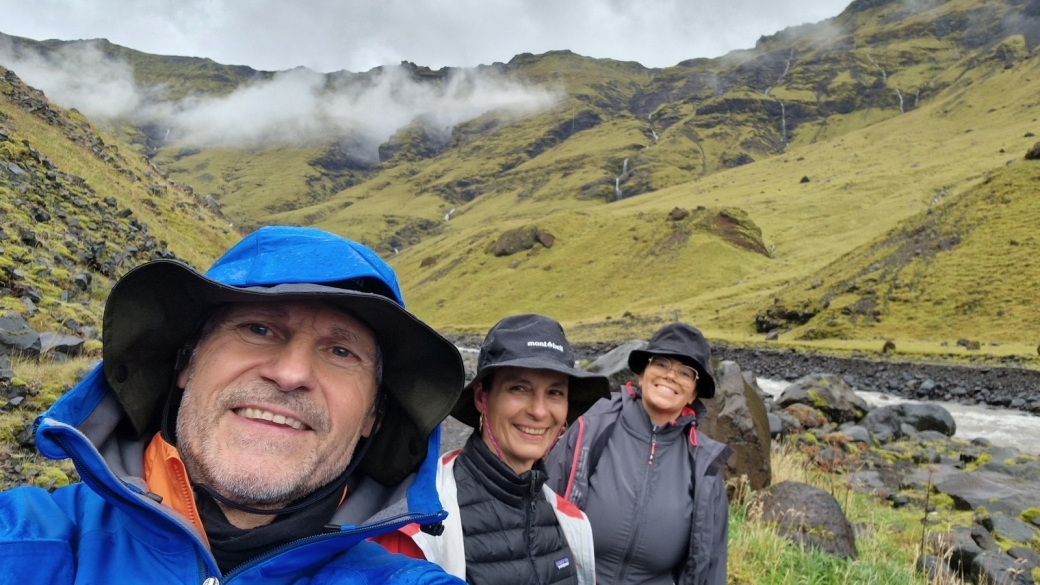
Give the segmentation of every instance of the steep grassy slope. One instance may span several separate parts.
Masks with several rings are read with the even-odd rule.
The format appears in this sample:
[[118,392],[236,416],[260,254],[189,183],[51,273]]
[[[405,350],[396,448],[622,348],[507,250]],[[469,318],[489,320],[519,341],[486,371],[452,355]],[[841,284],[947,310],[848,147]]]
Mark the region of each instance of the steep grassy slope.
[[785,287],[775,294],[776,304],[760,313],[761,330],[790,326],[792,335],[808,339],[847,337],[858,327],[871,330],[875,335],[900,338],[949,339],[955,331],[984,340],[1034,341],[1040,326],[1040,315],[1032,308],[1040,267],[1040,244],[1035,227],[1040,225],[1040,206],[1036,200],[1040,187],[1040,162],[1017,160],[1010,166],[988,175],[977,186],[959,194],[937,197],[927,210],[910,217],[884,236],[845,255],[808,278]]
[[[1007,69],[967,71],[958,83],[917,110],[825,142],[789,147],[783,156],[715,174],[694,182],[604,206],[586,207],[523,201],[516,197],[489,198],[459,213],[443,228],[446,235],[401,252],[393,260],[418,312],[442,325],[484,325],[506,311],[542,310],[570,322],[614,318],[611,328],[591,330],[590,335],[627,335],[624,324],[638,331],[639,320],[616,321],[625,311],[666,316],[675,311],[720,335],[741,338],[754,332],[755,314],[773,303],[771,295],[786,282],[833,281],[815,272],[857,247],[870,245],[902,220],[924,212],[938,195],[962,194],[1013,159],[1019,159],[1034,140],[1024,135],[1038,131],[1036,106],[1040,103],[1040,63],[1034,58]],[[695,238],[661,258],[650,256],[655,244],[669,238],[667,213],[675,207],[691,208],[733,206],[743,209],[762,230],[765,243],[774,248],[772,259],[727,245],[724,252],[695,246]],[[984,335],[996,340],[1034,343],[1038,328],[1021,323],[976,331],[975,325],[949,318],[949,304],[906,306],[916,319],[936,322],[936,329],[918,332],[911,320],[890,331],[842,329],[836,337],[872,337],[883,334],[906,338],[954,339],[966,335]],[[515,257],[497,258],[483,253],[483,244],[507,229],[529,222],[558,236],[552,250],[539,249],[528,270],[508,268]],[[1021,205],[1035,210],[1037,185],[1024,180],[1017,183]],[[1024,221],[1003,226],[1008,239],[1026,240],[1032,224]],[[999,282],[1004,276],[999,265],[983,266],[979,278]],[[1028,310],[1028,300],[1010,288],[1022,310]],[[1035,285],[1038,273],[1022,270],[1022,277]],[[981,241],[975,253],[983,257],[993,252]],[[438,264],[422,269],[421,260],[434,255]],[[577,270],[574,263],[597,267],[587,271]],[[937,270],[932,277],[941,281],[946,275]],[[906,312],[889,320],[909,318]]]
[[22,83],[14,73],[0,66],[0,286],[0,307],[26,315],[42,331],[64,330],[80,334],[82,325],[99,328],[103,302],[113,281],[136,264],[157,257],[176,257],[203,268],[239,237],[237,233],[228,229],[226,220],[200,202],[194,194],[169,180],[146,160],[104,136],[83,117],[50,104],[42,93]]

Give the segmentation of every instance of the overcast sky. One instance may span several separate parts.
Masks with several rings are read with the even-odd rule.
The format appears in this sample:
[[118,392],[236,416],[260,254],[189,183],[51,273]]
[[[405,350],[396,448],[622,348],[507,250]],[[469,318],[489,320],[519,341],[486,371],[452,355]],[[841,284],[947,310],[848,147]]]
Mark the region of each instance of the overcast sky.
[[320,72],[341,70],[360,71],[405,60],[434,68],[506,62],[517,53],[568,49],[587,56],[636,61],[651,67],[665,67],[694,57],[715,57],[735,49],[752,48],[758,38],[786,27],[837,16],[849,2],[845,0],[303,0],[0,0],[0,32],[41,40],[55,38],[64,40],[106,38],[114,43],[149,53],[207,57],[226,64],[242,64],[265,70],[283,70],[302,65]]

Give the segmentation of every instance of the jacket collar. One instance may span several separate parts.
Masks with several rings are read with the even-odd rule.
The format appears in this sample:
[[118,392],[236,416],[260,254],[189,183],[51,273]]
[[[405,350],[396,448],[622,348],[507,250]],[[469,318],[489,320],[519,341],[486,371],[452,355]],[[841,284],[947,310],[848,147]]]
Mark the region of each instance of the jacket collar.
[[620,417],[623,426],[635,436],[649,440],[656,432],[657,442],[667,442],[675,439],[683,435],[683,430],[691,425],[695,426],[706,411],[702,403],[696,398],[693,404],[693,408],[685,407],[678,418],[655,429],[643,405],[641,397],[641,389],[628,383],[621,393],[622,397],[622,405]]
[[475,480],[498,500],[516,507],[522,507],[525,497],[541,493],[542,485],[549,479],[541,460],[537,461],[530,471],[518,475],[504,462],[499,459],[485,444],[478,431],[472,434],[463,449],[456,464],[461,464],[475,470],[472,474]]
[[[144,479],[144,452],[151,437],[135,441],[121,437],[117,430],[124,416],[102,373],[100,365],[35,420],[37,449],[51,460],[71,458],[85,484],[107,501],[150,523],[160,518],[192,536],[204,551],[205,538],[189,520],[168,506],[158,503]],[[332,523],[341,526],[341,531],[355,542],[398,528],[411,522],[434,523],[443,520],[445,515],[436,491],[436,470],[440,441],[440,431],[438,426],[429,439],[427,456],[417,472],[399,485],[386,487],[367,477],[361,478],[345,504],[334,515]],[[211,556],[208,561],[216,572]]]

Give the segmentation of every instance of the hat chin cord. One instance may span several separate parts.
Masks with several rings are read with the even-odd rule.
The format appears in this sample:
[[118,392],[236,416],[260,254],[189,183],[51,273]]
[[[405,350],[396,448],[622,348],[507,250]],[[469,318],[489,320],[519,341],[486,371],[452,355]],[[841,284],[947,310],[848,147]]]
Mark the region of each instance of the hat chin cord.
[[493,435],[488,414],[487,403],[487,391],[482,391],[482,402],[483,410],[482,415],[484,416],[486,423],[485,427],[489,438],[494,448],[499,459],[504,461],[502,453]]
[[199,483],[191,482],[192,487],[200,489],[208,494],[216,501],[231,508],[251,514],[260,515],[278,515],[294,513],[320,501],[333,492],[341,489],[362,460],[372,442],[373,437],[380,427],[386,411],[386,393],[381,391],[373,431],[369,437],[362,438],[348,466],[342,474],[335,480],[313,493],[301,502],[294,505],[276,509],[260,509],[237,503],[220,494],[211,487]]

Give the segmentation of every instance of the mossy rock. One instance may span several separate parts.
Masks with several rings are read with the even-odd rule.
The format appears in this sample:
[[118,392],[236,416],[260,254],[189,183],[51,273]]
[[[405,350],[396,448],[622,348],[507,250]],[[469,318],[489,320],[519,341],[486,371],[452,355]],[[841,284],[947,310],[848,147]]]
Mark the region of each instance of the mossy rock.
[[63,487],[68,486],[70,482],[69,478],[64,472],[59,469],[51,467],[42,467],[38,469],[38,474],[33,479],[33,485],[44,489],[51,490]]
[[968,463],[965,467],[965,471],[969,472],[973,471],[982,465],[988,462],[992,459],[992,455],[989,453],[982,453],[974,462]]

